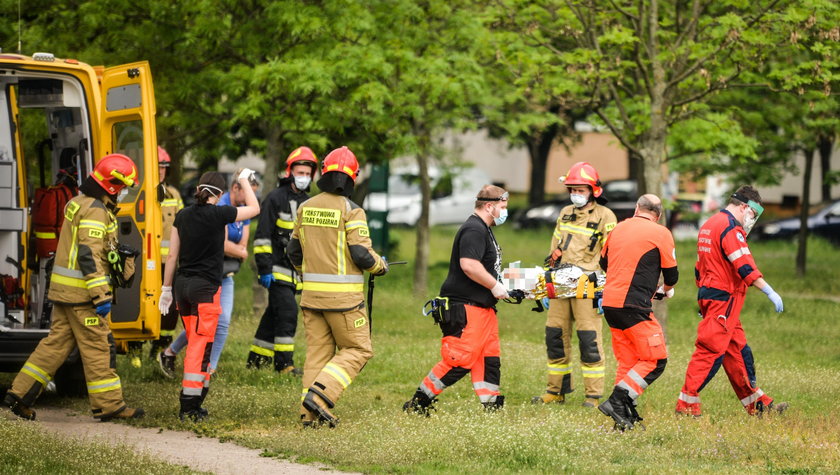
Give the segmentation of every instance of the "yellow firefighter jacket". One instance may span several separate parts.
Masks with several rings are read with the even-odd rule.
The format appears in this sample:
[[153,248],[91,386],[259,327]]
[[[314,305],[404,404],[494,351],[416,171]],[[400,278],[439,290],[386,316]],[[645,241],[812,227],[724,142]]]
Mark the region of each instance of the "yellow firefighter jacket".
[[180,194],[175,187],[162,183],[158,186],[162,189],[160,195],[162,199],[160,203],[162,214],[162,235],[160,253],[162,262],[164,262],[169,253],[169,238],[176,214],[184,207],[182,199]]
[[585,210],[581,210],[570,205],[563,208],[558,218],[551,242],[550,253],[557,249],[562,251],[560,262],[573,264],[590,271],[599,270],[600,252],[608,235],[616,225],[616,218],[612,210],[594,202],[592,207]]
[[51,278],[48,298],[56,303],[75,304],[87,304],[91,303],[95,306],[112,300],[112,289],[110,281],[110,265],[108,259],[109,252],[116,251],[118,245],[117,236],[117,221],[115,216],[106,206],[114,206],[113,199],[104,194],[103,198],[106,202],[81,194],[68,201],[64,211],[65,218],[61,228]]
[[287,254],[292,264],[303,278],[301,307],[316,310],[348,310],[363,305],[364,271],[379,273],[385,266],[382,258],[372,249],[365,211],[344,196],[323,192],[304,202],[299,206]]

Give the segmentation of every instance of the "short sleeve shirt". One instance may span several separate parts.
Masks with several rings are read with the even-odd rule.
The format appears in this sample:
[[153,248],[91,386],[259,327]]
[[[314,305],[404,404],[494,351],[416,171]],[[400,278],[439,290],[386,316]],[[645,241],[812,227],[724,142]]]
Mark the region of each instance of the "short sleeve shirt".
[[180,211],[176,216],[173,226],[178,229],[180,245],[177,275],[188,277],[201,277],[216,285],[221,285],[224,253],[225,226],[236,221],[237,209],[232,206],[216,206],[208,204],[195,204]]
[[453,244],[448,275],[440,290],[440,296],[449,298],[452,302],[469,304],[486,308],[494,307],[497,301],[490,290],[469,278],[464,272],[460,264],[460,258],[466,258],[478,260],[487,271],[497,280],[501,274],[501,251],[489,226],[477,216],[471,215],[461,227],[455,237]]
[[[242,240],[243,228],[250,225],[250,219],[245,219],[247,220],[238,221],[228,224],[228,240],[237,244]],[[225,192],[219,200],[216,206],[232,206],[229,192]]]

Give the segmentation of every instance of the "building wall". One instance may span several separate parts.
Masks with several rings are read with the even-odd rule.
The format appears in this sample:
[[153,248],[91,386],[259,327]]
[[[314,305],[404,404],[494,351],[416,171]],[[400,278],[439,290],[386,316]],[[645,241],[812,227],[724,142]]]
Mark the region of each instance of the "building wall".
[[627,152],[613,135],[599,132],[583,132],[581,136],[581,140],[569,151],[558,144],[553,145],[549,158],[546,175],[546,193],[551,194],[566,192],[565,186],[558,181],[559,177],[566,174],[571,166],[576,162],[583,161],[590,163],[596,168],[602,182],[619,179],[627,179],[629,175],[629,161]]
[[[511,147],[506,141],[488,137],[486,131],[480,130],[451,136],[446,139],[447,146],[453,149],[453,154],[485,171],[495,183],[499,183],[509,191],[524,193],[529,190],[531,167],[529,154],[525,147]],[[581,136],[581,140],[573,146],[570,153],[562,146],[555,144],[550,151],[546,175],[546,193],[553,194],[565,192],[565,187],[557,181],[560,176],[566,174],[571,165],[579,161],[587,161],[597,169],[603,182],[615,179],[625,179],[629,177],[629,160],[626,152],[611,134],[596,132],[583,132]]]
[[[803,170],[805,163],[805,156],[800,151],[795,159],[796,170],[784,175],[779,186],[760,186],[759,191],[764,201],[771,204],[781,204],[785,196],[796,197],[797,203],[801,203],[803,184]],[[816,203],[822,200],[821,184],[822,174],[818,152],[815,152],[814,162],[810,187],[810,202]],[[840,170],[840,146],[835,142],[830,165],[831,170],[836,171]],[[832,186],[831,191],[831,199],[840,199],[840,183]]]

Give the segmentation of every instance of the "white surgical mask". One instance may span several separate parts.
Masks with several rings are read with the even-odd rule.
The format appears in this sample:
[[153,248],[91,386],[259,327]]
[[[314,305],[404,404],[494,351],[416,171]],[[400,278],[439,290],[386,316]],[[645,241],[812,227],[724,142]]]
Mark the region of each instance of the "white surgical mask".
[[589,199],[589,195],[577,194],[571,194],[570,198],[573,204],[576,208],[580,208],[584,206],[588,203]]
[[295,185],[298,190],[306,190],[311,182],[311,177],[307,176],[294,176],[294,181]]
[[755,213],[750,208],[745,214],[743,228],[748,235],[755,224],[757,220]]
[[499,217],[493,217],[494,223],[497,227],[498,226],[502,225],[506,220],[508,215],[508,213],[507,209],[501,209],[499,215]]

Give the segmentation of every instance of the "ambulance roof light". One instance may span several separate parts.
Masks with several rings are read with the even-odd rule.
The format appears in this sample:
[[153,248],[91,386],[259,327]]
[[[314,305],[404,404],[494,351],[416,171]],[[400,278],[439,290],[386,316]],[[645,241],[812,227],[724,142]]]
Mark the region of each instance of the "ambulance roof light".
[[51,53],[41,52],[37,52],[32,55],[33,60],[38,61],[52,62],[55,61],[55,56]]

